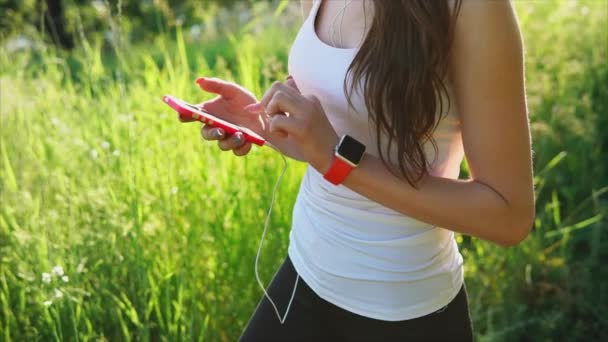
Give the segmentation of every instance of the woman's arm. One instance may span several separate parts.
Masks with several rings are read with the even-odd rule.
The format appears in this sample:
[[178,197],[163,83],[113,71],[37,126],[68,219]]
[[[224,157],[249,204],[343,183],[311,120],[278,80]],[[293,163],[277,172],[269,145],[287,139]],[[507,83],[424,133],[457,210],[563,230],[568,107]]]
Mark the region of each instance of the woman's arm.
[[523,45],[516,16],[510,1],[464,1],[456,24],[454,47],[451,64],[451,78],[457,106],[461,117],[463,144],[471,175],[470,180],[453,180],[427,176],[417,190],[391,175],[376,157],[366,156],[359,167],[347,179],[344,185],[365,196],[400,212],[432,224],[506,245],[513,245],[523,240],[531,229],[535,213],[530,139],[524,81]]
[[[516,16],[509,0],[494,1],[464,1],[456,24],[450,76],[455,95],[454,99],[461,117],[463,143],[471,175],[469,180],[454,180],[427,175],[415,189],[402,178],[395,177],[376,156],[366,155],[359,166],[351,173],[343,184],[366,197],[396,211],[434,225],[508,246],[524,240],[531,229],[535,213],[530,139],[524,83],[523,45]],[[322,174],[328,170],[333,158],[332,150],[338,139],[319,102],[312,96],[303,96],[284,84],[275,83],[258,105],[249,106],[255,110],[265,110],[269,113],[290,112],[289,116],[275,114],[270,122],[270,131],[280,130],[287,133],[285,145],[296,144],[304,159]]]

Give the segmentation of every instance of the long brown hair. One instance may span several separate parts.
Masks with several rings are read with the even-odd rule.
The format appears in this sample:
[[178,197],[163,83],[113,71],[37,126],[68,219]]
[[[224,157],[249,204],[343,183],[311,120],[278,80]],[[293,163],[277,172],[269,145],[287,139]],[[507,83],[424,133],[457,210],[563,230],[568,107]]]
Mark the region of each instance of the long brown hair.
[[[344,83],[344,90],[350,106],[354,108],[350,96],[361,79],[365,78],[364,93],[365,103],[369,112],[371,121],[375,127],[380,157],[383,163],[388,166],[385,154],[389,153],[393,144],[397,145],[398,163],[399,171],[412,186],[416,187],[416,183],[428,172],[428,164],[423,147],[425,142],[430,141],[437,152],[437,147],[432,135],[439,121],[436,113],[445,114],[449,108],[450,102],[448,97],[447,108],[443,106],[442,95],[448,96],[444,81],[447,75],[449,56],[453,33],[453,24],[461,4],[461,0],[456,0],[451,10],[447,0],[374,0],[374,17],[367,35],[349,68]],[[381,133],[385,133],[389,141],[385,152],[381,146]],[[395,174],[393,167],[387,167]]]

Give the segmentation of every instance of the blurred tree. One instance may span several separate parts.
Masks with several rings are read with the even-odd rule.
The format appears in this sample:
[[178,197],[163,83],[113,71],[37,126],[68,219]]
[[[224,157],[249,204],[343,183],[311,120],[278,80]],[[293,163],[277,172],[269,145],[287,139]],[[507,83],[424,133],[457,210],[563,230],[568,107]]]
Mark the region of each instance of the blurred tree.
[[39,0],[38,2],[41,13],[42,21],[45,29],[54,43],[67,49],[72,49],[74,46],[74,42],[72,36],[67,33],[65,29],[65,21],[63,7],[63,0]]
[[130,39],[134,41],[141,40],[178,25],[190,26],[201,22],[209,9],[220,7],[232,8],[239,3],[252,6],[261,0],[151,0],[136,1],[114,0],[22,0],[0,0],[0,28],[4,37],[8,34],[23,33],[25,27],[35,27],[42,32],[44,37],[56,44],[66,48],[72,48],[74,44],[74,34],[82,30],[85,35],[96,32],[112,29],[108,23],[112,20],[117,21],[118,16],[122,24],[128,23]]

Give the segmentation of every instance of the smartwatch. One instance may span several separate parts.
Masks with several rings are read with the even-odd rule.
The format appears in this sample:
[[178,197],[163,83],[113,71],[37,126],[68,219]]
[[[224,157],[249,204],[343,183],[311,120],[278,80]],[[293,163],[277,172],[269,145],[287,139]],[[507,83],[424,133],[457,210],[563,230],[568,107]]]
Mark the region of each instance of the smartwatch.
[[325,173],[324,178],[331,183],[335,185],[341,184],[346,178],[352,170],[358,166],[366,150],[366,146],[349,135],[343,135],[334,149],[334,156],[333,161],[328,171]]

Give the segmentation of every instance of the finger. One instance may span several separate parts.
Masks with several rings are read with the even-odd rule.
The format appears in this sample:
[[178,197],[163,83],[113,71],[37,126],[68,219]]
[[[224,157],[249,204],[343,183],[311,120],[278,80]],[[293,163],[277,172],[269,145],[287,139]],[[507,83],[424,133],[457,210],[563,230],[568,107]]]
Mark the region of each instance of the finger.
[[230,99],[234,97],[242,91],[240,87],[234,83],[225,81],[217,78],[211,78],[199,77],[196,82],[202,90],[220,95],[227,99]]
[[271,100],[279,93],[282,98],[284,94],[288,97],[294,97],[299,96],[299,92],[293,88],[284,83],[280,82],[275,82],[273,85],[273,91],[269,91],[259,102],[268,112],[268,107]]
[[287,93],[282,90],[278,90],[274,95],[266,107],[265,112],[270,115],[275,114],[284,114],[286,112],[292,113],[297,111],[300,103],[299,98]]
[[201,130],[201,136],[206,140],[220,140],[225,138],[225,133],[223,129],[207,125],[204,125]]
[[243,107],[243,109],[250,112],[254,114],[259,114],[264,113],[265,109],[263,105],[259,102],[257,103],[253,103]]
[[243,156],[247,154],[248,154],[252,147],[252,144],[249,142],[247,142],[240,147],[239,147],[233,150],[233,153],[237,156]]
[[285,82],[288,86],[293,88],[299,92],[300,92],[295,81],[291,75],[289,77],[288,75],[286,82]]
[[277,91],[282,91],[290,95],[297,95],[300,93],[293,88],[281,82],[278,81],[273,83],[273,84],[266,92],[260,101],[257,103],[244,107],[244,109],[252,112],[257,114],[262,113],[266,110],[269,102],[274,96]]
[[279,88],[282,83],[277,81],[273,83],[269,89],[267,90],[262,98],[259,102],[245,106],[244,109],[253,113],[258,114],[266,112],[266,107],[268,103],[274,94]]
[[218,96],[210,100],[203,102],[198,105],[202,110],[208,112],[213,113],[217,112],[221,110],[225,99],[220,96]]
[[276,133],[283,132],[293,136],[298,137],[301,135],[301,129],[299,124],[294,118],[281,115],[277,115],[272,118],[270,125],[270,132]]
[[229,137],[218,141],[218,146],[221,150],[226,151],[233,150],[240,147],[246,142],[244,138],[244,136],[241,132],[237,132]]
[[178,113],[177,112],[177,116],[179,121],[184,123],[189,122],[195,121],[197,120],[193,118],[189,115],[185,115],[183,116]]
[[288,137],[288,133],[286,131],[282,130],[278,130],[270,132],[272,136],[278,138],[283,139]]

